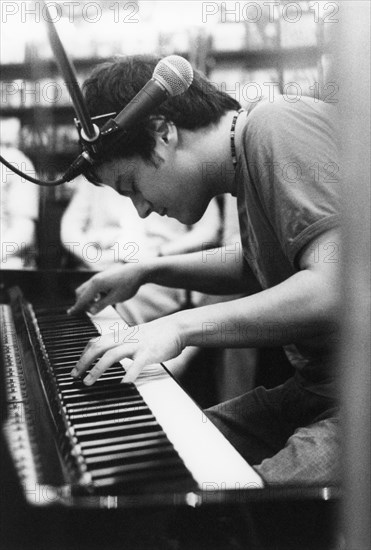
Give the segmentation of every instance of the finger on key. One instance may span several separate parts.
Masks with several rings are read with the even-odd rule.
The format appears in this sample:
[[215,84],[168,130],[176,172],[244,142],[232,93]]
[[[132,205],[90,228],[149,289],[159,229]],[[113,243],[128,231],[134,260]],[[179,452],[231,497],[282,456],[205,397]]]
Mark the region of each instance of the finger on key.
[[134,347],[130,348],[126,343],[124,346],[122,345],[110,349],[104,353],[97,363],[91,370],[89,374],[83,379],[84,384],[89,385],[94,384],[99,377],[111,366],[122,358],[124,353],[126,357],[130,357],[134,352]]
[[72,377],[77,378],[81,376],[90,366],[105,350],[99,343],[95,337],[94,339],[90,340],[77,363],[70,373]]
[[123,379],[123,383],[133,383],[138,377],[141,372],[148,362],[145,358],[136,358],[128,369],[126,374]]
[[74,305],[66,312],[71,315],[80,313],[88,309],[94,301],[95,297],[100,293],[96,291],[96,286],[93,281],[88,281],[76,289],[76,301]]

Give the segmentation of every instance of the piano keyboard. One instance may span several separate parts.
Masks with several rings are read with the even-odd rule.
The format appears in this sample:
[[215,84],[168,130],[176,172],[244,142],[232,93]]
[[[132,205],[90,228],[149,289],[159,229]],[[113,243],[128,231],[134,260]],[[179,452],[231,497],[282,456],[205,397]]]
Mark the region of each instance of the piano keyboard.
[[[38,369],[56,428],[59,453],[68,483],[94,494],[119,494],[146,493],[154,490],[163,492],[226,489],[257,488],[263,485],[260,477],[242,458],[191,399],[179,386],[162,365],[151,365],[145,368],[135,384],[121,384],[127,359],[110,367],[93,386],[87,387],[80,381],[74,380],[69,374],[89,339],[110,331],[117,320],[123,322],[113,308],[108,308],[93,318],[86,316],[82,318],[67,316],[65,307],[49,309],[30,309],[39,347]],[[17,356],[17,341],[12,341],[10,347],[14,357],[8,359],[8,401],[15,410],[8,418],[6,429],[9,445],[20,458],[15,439],[21,443],[23,462],[22,476],[29,483],[38,478],[38,465],[32,456],[34,444],[31,425],[26,431],[24,422],[17,418],[17,404],[22,403],[27,411],[27,390],[25,386],[22,361]],[[1,306],[7,324],[12,323],[8,306]]]

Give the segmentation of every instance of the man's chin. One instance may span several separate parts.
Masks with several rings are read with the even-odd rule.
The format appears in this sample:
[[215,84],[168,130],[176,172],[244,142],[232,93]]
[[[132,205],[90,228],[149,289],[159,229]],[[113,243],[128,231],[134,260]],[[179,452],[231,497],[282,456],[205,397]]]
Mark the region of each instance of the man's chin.
[[197,217],[193,215],[176,216],[172,216],[168,215],[169,217],[173,217],[179,221],[181,223],[185,225],[192,225],[199,221],[200,217]]
[[182,212],[167,211],[166,214],[167,217],[175,219],[181,223],[187,225],[192,225],[198,222],[201,218],[203,214],[203,212],[193,211],[192,212],[186,211],[188,212],[180,211]]

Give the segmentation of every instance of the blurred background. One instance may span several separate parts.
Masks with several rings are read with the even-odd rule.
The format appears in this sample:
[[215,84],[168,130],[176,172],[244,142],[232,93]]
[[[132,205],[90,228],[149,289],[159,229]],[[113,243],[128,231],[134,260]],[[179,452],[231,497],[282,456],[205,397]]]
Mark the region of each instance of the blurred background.
[[[265,96],[272,98],[278,93],[290,94],[299,100],[302,95],[311,95],[315,101],[321,98],[329,102],[337,102],[337,84],[328,80],[328,68],[332,64],[328,45],[331,32],[339,19],[337,2],[254,2],[136,1],[69,1],[47,2],[51,17],[56,25],[66,49],[74,64],[80,83],[97,63],[118,55],[153,53],[163,56],[176,53],[185,57],[197,68],[206,73],[213,83],[240,101],[242,107]],[[70,97],[53,57],[47,38],[45,9],[41,2],[21,1],[1,1],[1,97],[0,137],[2,143],[16,147],[28,157],[39,177],[56,178],[65,171],[78,152],[77,135],[73,121],[74,113]],[[39,207],[37,224],[36,263],[38,268],[62,268],[69,264],[68,254],[60,241],[60,222],[77,186],[74,182],[54,188],[39,188]]]

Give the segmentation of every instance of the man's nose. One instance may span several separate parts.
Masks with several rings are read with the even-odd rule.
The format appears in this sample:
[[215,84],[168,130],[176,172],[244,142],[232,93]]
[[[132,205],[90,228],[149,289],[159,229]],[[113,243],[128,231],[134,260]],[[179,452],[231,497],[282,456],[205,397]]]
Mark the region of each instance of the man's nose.
[[152,205],[141,196],[136,196],[132,198],[132,200],[136,209],[138,213],[141,218],[145,218],[151,213],[152,209]]

